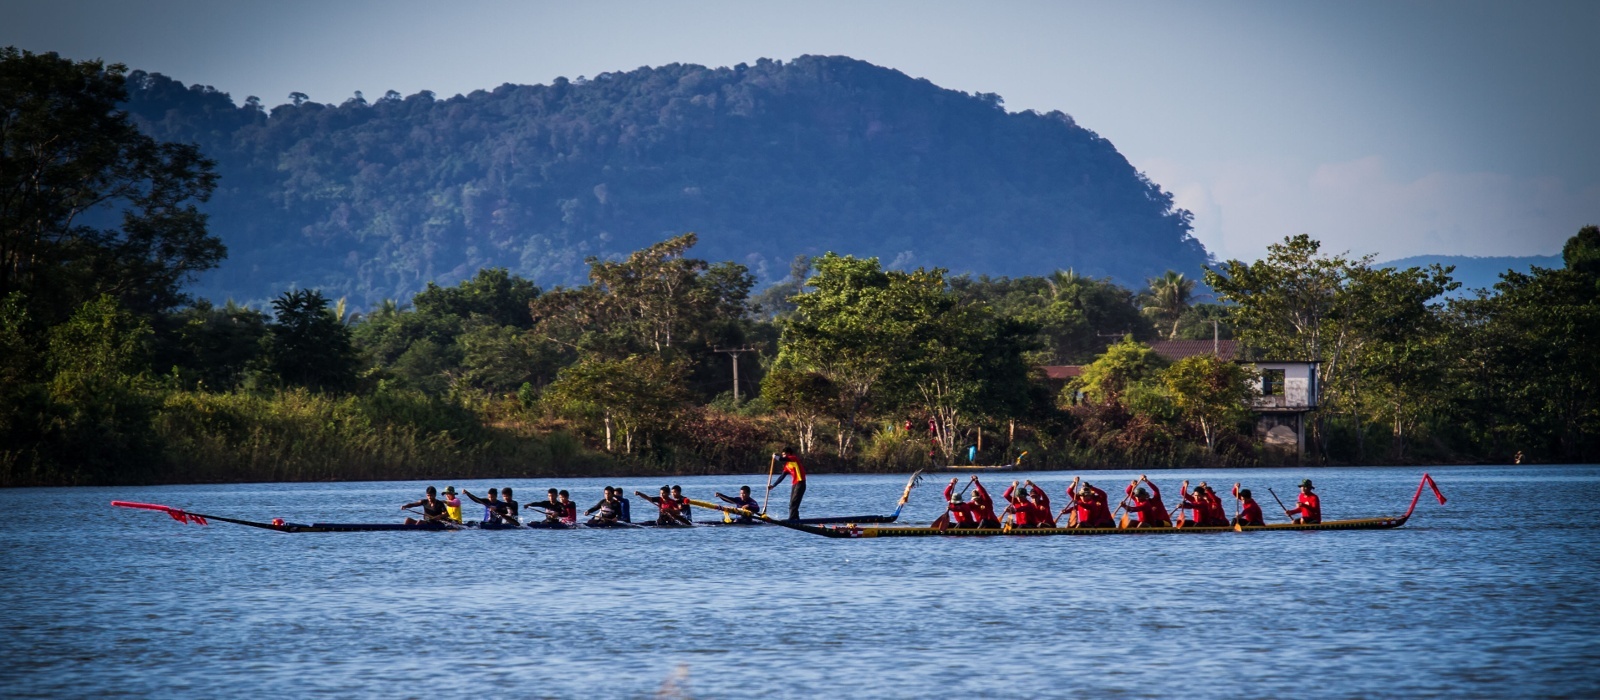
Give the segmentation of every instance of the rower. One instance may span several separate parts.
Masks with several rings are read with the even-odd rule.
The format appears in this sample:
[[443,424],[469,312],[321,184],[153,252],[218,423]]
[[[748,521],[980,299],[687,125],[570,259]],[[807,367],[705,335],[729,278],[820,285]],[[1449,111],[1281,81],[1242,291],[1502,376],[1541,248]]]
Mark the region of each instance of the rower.
[[631,523],[631,503],[620,487],[612,487],[619,504],[619,508],[618,519],[622,522]]
[[786,446],[780,455],[773,456],[782,462],[783,472],[778,475],[777,479],[768,485],[768,491],[782,483],[786,478],[790,478],[792,485],[789,497],[789,520],[799,520],[800,506],[806,490],[806,472],[800,460],[791,447]]
[[944,496],[947,502],[948,522],[953,522],[956,528],[970,528],[976,525],[972,505],[964,500],[964,494],[955,492],[955,487],[959,478],[952,477],[944,492]]
[[404,524],[410,526],[440,522],[446,518],[446,506],[444,501],[438,500],[435,487],[430,486],[425,489],[425,497],[420,500],[400,506],[402,510],[418,507],[422,508],[423,518],[419,519],[407,517]]
[[1046,491],[1029,480],[1024,482],[1030,489],[1030,498],[1034,511],[1034,527],[1055,527],[1052,515],[1051,504]]
[[486,498],[480,498],[463,489],[463,494],[469,499],[484,506],[485,510],[482,522],[504,523],[509,522],[506,518],[506,504],[499,499],[499,492],[497,488],[489,488]]
[[561,514],[562,508],[558,490],[554,488],[548,488],[546,500],[527,503],[524,507],[542,510],[545,517],[543,523],[547,525],[559,524],[561,520]]
[[[1159,488],[1142,475],[1129,484],[1130,495],[1133,500],[1131,504],[1124,500],[1124,505],[1130,513],[1138,514],[1137,528],[1171,526],[1166,510],[1160,497]],[[1149,486],[1149,490],[1137,485],[1141,482]]]
[[677,502],[671,498],[669,486],[662,486],[658,497],[648,495],[638,491],[633,492],[640,497],[656,505],[659,511],[656,524],[662,526],[682,526],[693,525],[679,514]]
[[[1069,487],[1068,495],[1074,497],[1069,507],[1076,507],[1076,527],[1085,528],[1109,528],[1115,526],[1110,512],[1107,495],[1105,491],[1084,482],[1075,492]],[[1073,484],[1077,484],[1079,479],[1075,478]]]
[[686,521],[693,522],[691,506],[688,499],[684,496],[681,486],[674,484],[671,488],[670,495],[673,499],[678,504],[679,512]]
[[974,494],[971,503],[974,518],[979,528],[1000,528],[1001,524],[995,513],[993,499],[975,475],[972,480]]
[[519,507],[513,496],[513,489],[510,487],[504,487],[501,491],[502,501],[504,505],[502,516],[502,520],[510,524],[521,525]]
[[1188,489],[1188,482],[1184,481],[1181,491],[1181,502],[1178,507],[1180,511],[1185,510],[1190,510],[1194,511],[1193,523],[1197,526],[1209,526],[1210,507],[1205,498],[1205,489],[1201,486],[1196,486],[1191,493]]
[[751,488],[747,485],[741,487],[737,497],[730,497],[719,492],[715,492],[715,497],[746,513],[740,515],[737,521],[741,524],[749,524],[755,521],[751,514],[759,512],[759,503],[753,500]]
[[1301,482],[1299,486],[1301,491],[1297,500],[1297,508],[1286,512],[1296,524],[1316,524],[1321,522],[1320,498],[1313,492],[1314,488],[1311,480],[1307,479]]
[[1015,480],[1001,496],[1010,503],[1007,509],[1013,514],[1013,524],[1017,527],[1039,527],[1050,523],[1049,506],[1046,496],[1042,511],[1037,502],[1037,494],[1042,494],[1042,489],[1029,480],[1019,487]]
[[614,524],[618,521],[619,506],[613,487],[608,486],[604,488],[602,499],[593,506],[583,513],[594,516],[587,523],[591,525],[607,525]]
[[1233,520],[1233,524],[1243,526],[1261,526],[1265,524],[1262,512],[1259,505],[1255,502],[1249,489],[1242,489],[1237,494],[1241,503],[1238,516]]
[[455,523],[462,523],[462,518],[461,505],[460,501],[456,496],[457,493],[453,486],[448,486],[443,492],[447,519]]
[[1210,508],[1208,512],[1209,522],[1221,526],[1226,526],[1231,524],[1224,505],[1220,498],[1207,483],[1203,482],[1199,485],[1204,491]]
[[563,489],[558,492],[557,511],[560,522],[569,525],[576,523],[577,515],[577,504],[571,500],[569,492]]

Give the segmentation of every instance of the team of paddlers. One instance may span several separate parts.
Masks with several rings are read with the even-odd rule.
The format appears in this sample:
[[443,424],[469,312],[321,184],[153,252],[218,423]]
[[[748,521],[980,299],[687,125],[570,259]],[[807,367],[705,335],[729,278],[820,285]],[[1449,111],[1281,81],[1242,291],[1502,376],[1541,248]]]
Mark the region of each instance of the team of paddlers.
[[[1265,525],[1263,514],[1251,491],[1235,483],[1231,491],[1235,504],[1231,518],[1221,497],[1205,481],[1190,490],[1188,480],[1183,482],[1180,501],[1169,511],[1158,486],[1143,475],[1127,484],[1117,508],[1113,511],[1107,492],[1075,477],[1065,491],[1069,503],[1058,512],[1053,511],[1047,491],[1030,480],[1012,483],[1000,496],[1007,505],[997,514],[994,498],[975,475],[958,493],[959,478],[952,478],[943,493],[948,509],[934,524],[934,528],[1067,527],[1075,528],[1150,527],[1220,527]],[[485,508],[482,522],[497,525],[525,525],[520,518],[521,507],[542,513],[544,526],[573,526],[579,521],[578,507],[567,490],[549,489],[546,499],[518,505],[511,488],[489,489],[485,498],[463,490],[460,494]],[[420,508],[420,518],[406,518],[407,525],[430,523],[462,523],[462,505],[453,486],[445,488],[442,499],[431,485],[423,499],[400,506],[406,510]],[[634,490],[634,494],[657,507],[656,526],[693,526],[692,505],[679,486],[662,486],[657,497]],[[631,524],[631,503],[620,487],[605,486],[600,500],[582,513],[591,527]],[[799,520],[799,505],[806,489],[806,473],[798,458],[788,449],[773,456],[774,465],[781,460],[785,469],[775,482],[769,477],[768,491],[790,477],[789,520]],[[1278,504],[1294,523],[1321,523],[1321,503],[1310,480],[1303,480],[1294,510]],[[743,486],[736,497],[716,492],[716,497],[742,513],[735,521],[748,524],[765,508],[752,497],[750,486]]]
[[[1050,499],[1045,489],[1031,481],[1013,482],[1000,496],[1007,505],[998,514],[992,496],[977,477],[973,476],[962,490],[957,492],[958,478],[952,478],[944,491],[948,511],[934,523],[934,528],[1065,527],[1100,528],[1123,527],[1209,527],[1258,526],[1265,524],[1261,509],[1250,490],[1234,485],[1231,492],[1235,501],[1234,515],[1230,517],[1223,501],[1209,485],[1203,482],[1191,490],[1188,481],[1183,482],[1181,500],[1174,508],[1168,510],[1158,486],[1142,475],[1125,486],[1121,501],[1114,512],[1106,491],[1075,478],[1065,491],[1069,503],[1058,512],[1052,511]],[[1321,523],[1321,505],[1311,480],[1303,480],[1295,509],[1282,508],[1294,523]],[[1119,522],[1116,514],[1126,511]],[[970,498],[965,495],[968,488],[973,492]]]

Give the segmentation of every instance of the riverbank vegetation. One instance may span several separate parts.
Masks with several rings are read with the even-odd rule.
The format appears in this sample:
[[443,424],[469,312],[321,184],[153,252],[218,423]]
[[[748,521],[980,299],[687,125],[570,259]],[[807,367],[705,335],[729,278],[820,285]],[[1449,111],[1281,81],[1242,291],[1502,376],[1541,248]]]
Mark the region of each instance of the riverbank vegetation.
[[[1586,226],[1565,245],[1563,268],[1505,274],[1495,288],[1450,300],[1450,268],[1386,269],[1365,259],[1327,253],[1308,235],[1284,239],[1256,262],[1226,261],[1205,271],[1211,302],[1199,303],[1196,281],[1172,271],[1138,291],[1066,270],[1044,277],[952,277],[942,269],[887,269],[876,259],[834,254],[796,258],[788,278],[761,291],[744,265],[695,258],[696,235],[678,235],[624,256],[590,259],[587,284],[547,288],[502,268],[359,310],[312,289],[286,289],[264,309],[187,298],[184,282],[227,255],[196,207],[218,184],[207,159],[193,147],[154,141],[117,112],[121,69],[7,50],[0,73],[0,106],[8,112],[0,219],[0,485],[665,474],[761,471],[775,448],[792,444],[818,470],[895,470],[971,461],[1050,467],[1271,465],[1297,459],[1259,444],[1250,410],[1258,380],[1249,364],[1203,355],[1168,362],[1148,345],[1160,339],[1237,339],[1244,359],[1316,360],[1323,405],[1309,424],[1307,462],[1335,464],[1453,461],[1594,461],[1600,456],[1600,231]],[[1077,378],[1055,383],[1041,367],[1081,364]]]

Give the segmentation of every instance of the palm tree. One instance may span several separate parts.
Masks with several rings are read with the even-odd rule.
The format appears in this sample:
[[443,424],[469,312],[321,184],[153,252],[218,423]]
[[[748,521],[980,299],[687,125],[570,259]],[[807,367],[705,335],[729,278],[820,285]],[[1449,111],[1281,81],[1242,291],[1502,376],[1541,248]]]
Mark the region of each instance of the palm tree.
[[1168,339],[1175,339],[1181,317],[1190,306],[1195,281],[1178,272],[1169,270],[1160,277],[1148,280],[1149,288],[1144,295],[1146,303],[1142,311],[1162,321],[1172,323]]
[[1071,267],[1066,270],[1058,270],[1043,278],[1049,288],[1051,298],[1058,297],[1064,289],[1079,284],[1085,278],[1074,271]]

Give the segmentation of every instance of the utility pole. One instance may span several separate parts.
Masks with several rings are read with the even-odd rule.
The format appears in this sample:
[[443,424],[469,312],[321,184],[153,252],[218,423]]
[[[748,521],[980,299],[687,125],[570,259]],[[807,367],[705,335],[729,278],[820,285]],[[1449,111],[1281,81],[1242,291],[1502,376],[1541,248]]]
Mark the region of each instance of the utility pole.
[[739,404],[740,395],[739,380],[738,358],[741,353],[748,352],[756,352],[758,349],[748,346],[724,349],[720,348],[713,348],[714,352],[729,354],[732,362],[733,384],[733,394],[735,407]]

